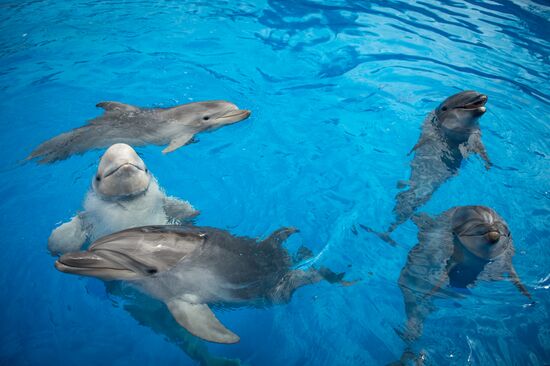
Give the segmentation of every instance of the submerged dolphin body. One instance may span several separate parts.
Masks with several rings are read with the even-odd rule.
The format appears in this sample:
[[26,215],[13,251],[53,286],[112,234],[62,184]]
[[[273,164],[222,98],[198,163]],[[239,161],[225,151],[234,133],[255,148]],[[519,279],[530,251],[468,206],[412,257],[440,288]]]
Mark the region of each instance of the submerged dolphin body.
[[251,114],[249,110],[240,110],[234,104],[224,101],[209,101],[185,104],[170,108],[142,108],[117,102],[102,102],[96,105],[106,110],[104,114],[89,121],[88,124],[57,136],[41,144],[28,156],[27,160],[38,158],[40,163],[50,163],[65,159],[74,154],[81,154],[91,149],[106,147],[116,143],[126,143],[133,146],[152,145],[163,145],[168,144],[163,153],[171,152],[191,142],[195,134],[244,120]]
[[[469,153],[477,153],[485,160],[487,170],[491,164],[481,139],[481,133],[478,120],[486,111],[487,96],[474,91],[464,91],[449,97],[428,115],[423,125],[422,133],[418,141],[409,154],[414,151],[415,155],[411,163],[411,173],[408,182],[400,182],[399,186],[410,186],[407,190],[400,192],[396,197],[396,203],[394,208],[395,220],[388,229],[389,233],[412,216],[416,209],[426,203],[434,192],[448,179],[457,174],[463,159],[468,157]],[[379,234],[384,238],[388,234]]]
[[149,226],[125,230],[99,239],[85,252],[74,252],[63,255],[55,264],[56,268],[63,272],[95,277],[105,280],[125,280],[147,294],[164,302],[177,322],[194,335],[209,341],[221,343],[236,343],[240,338],[221,324],[207,304],[225,304],[235,306],[253,305],[258,306],[288,302],[296,289],[302,286],[315,283],[324,279],[332,283],[350,284],[342,280],[344,274],[337,274],[327,269],[291,270],[292,260],[281,244],[297,230],[290,228],[281,228],[259,243],[254,239],[234,236],[226,231],[207,227],[165,226]]
[[414,215],[412,218],[419,230],[418,236],[419,242],[409,253],[407,261],[400,274],[398,282],[404,298],[407,321],[402,337],[408,342],[413,341],[421,335],[425,318],[436,309],[433,300],[459,296],[453,289],[472,288],[478,280],[500,280],[506,274],[523,295],[531,299],[531,295],[520,280],[513,266],[514,245],[506,222],[492,209],[484,206],[460,206],[448,210],[434,218],[424,214]]

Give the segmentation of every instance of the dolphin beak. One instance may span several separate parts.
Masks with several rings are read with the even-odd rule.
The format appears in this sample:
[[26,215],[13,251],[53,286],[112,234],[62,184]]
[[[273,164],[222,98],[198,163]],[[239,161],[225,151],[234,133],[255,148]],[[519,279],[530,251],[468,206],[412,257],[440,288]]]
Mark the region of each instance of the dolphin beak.
[[105,280],[129,279],[134,278],[138,275],[133,271],[110,259],[92,252],[87,251],[85,252],[78,252],[63,254],[55,263],[55,268],[61,272],[85,276],[96,277]]
[[487,96],[483,94],[478,94],[474,99],[467,103],[462,107],[462,109],[471,110],[478,112],[480,114],[486,113],[486,109],[485,105],[487,102],[488,98]]
[[250,110],[249,110],[232,109],[225,112],[221,115],[216,117],[216,123],[225,124],[230,124],[242,121],[250,116],[251,112]]

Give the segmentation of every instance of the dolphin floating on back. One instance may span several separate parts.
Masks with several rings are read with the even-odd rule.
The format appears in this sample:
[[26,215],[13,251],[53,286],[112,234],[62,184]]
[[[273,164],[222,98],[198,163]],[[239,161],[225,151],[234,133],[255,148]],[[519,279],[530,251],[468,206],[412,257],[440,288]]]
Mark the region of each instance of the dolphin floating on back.
[[55,264],[56,268],[63,272],[95,277],[105,280],[125,280],[144,292],[164,302],[178,323],[194,335],[209,341],[221,343],[236,343],[240,338],[221,324],[210,309],[208,304],[249,305],[264,306],[270,304],[288,302],[296,288],[324,280],[345,285],[351,284],[342,280],[343,274],[337,274],[325,268],[304,270],[291,270],[293,263],[288,253],[282,246],[287,237],[297,231],[292,228],[281,228],[259,243],[252,238],[232,236],[229,232],[208,227],[164,226],[147,226],[122,231],[102,238],[93,243],[87,251],[69,253],[61,256]]
[[224,101],[209,101],[185,104],[169,108],[142,108],[117,102],[102,102],[96,105],[106,110],[104,114],[89,121],[88,124],[57,136],[41,144],[27,158],[27,160],[38,158],[40,163],[50,163],[65,159],[74,154],[81,154],[91,149],[107,147],[116,143],[126,143],[133,146],[152,145],[163,145],[168,144],[163,153],[171,152],[191,142],[195,134],[238,122],[247,118],[251,112],[247,110],[240,110],[234,104]]

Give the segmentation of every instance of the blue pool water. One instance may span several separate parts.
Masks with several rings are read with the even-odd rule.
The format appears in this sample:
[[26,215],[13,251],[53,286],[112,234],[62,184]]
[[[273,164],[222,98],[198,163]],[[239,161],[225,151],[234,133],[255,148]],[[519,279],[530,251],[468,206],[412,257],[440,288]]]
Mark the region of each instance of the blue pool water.
[[487,172],[476,155],[464,162],[459,175],[443,185],[421,211],[436,214],[456,205],[481,204],[495,208],[508,222],[516,244],[515,267],[537,302],[531,308],[509,281],[481,282],[462,299],[442,301],[426,322],[423,336],[414,346],[414,352],[424,352],[428,364],[515,365],[541,365],[550,363],[550,120],[549,58],[550,50],[550,8],[545,0],[517,1],[285,1],[0,1],[0,237],[1,365],[135,365],[196,364],[175,342],[136,321],[98,280],[58,273],[45,246],[51,230],[79,210],[102,151],[97,150],[47,166],[22,161],[40,143],[102,113],[94,105],[101,100],[116,100],[140,106],[168,106],[200,100],[225,99],[254,112],[247,121],[198,136],[199,141],[164,157],[157,145],[137,149],[168,194],[187,199],[202,212],[196,223],[227,229],[238,235],[264,237],[279,226],[290,225],[302,230],[286,244],[291,252],[305,244],[319,255],[315,261],[363,281],[349,288],[324,283],[299,289],[289,304],[263,309],[244,308],[217,312],[219,318],[242,338],[237,345],[202,344],[201,352],[254,365],[376,365],[397,361],[406,346],[394,330],[405,321],[403,301],[396,282],[409,250],[416,242],[417,228],[409,221],[393,234],[402,245],[394,249],[357,226],[363,224],[382,230],[391,222],[397,181],[409,178],[409,150],[417,141],[424,116],[446,97],[462,89],[474,89],[489,95],[488,110],[481,120],[483,139],[495,166]]

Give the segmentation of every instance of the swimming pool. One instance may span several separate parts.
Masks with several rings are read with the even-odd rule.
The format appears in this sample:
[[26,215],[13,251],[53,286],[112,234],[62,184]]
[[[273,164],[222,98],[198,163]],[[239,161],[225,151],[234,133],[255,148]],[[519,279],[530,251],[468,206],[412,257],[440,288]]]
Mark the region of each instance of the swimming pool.
[[541,1],[444,2],[280,1],[121,1],[29,1],[0,3],[0,69],[1,231],[2,241],[0,361],[6,365],[83,364],[194,364],[193,360],[164,335],[138,323],[124,308],[120,299],[107,294],[101,281],[58,273],[45,246],[50,232],[80,209],[102,151],[97,150],[50,165],[23,162],[35,146],[102,113],[94,105],[102,100],[116,100],[140,106],[165,107],[200,100],[225,99],[253,112],[246,121],[198,136],[199,141],[164,157],[159,146],[136,148],[167,193],[190,201],[201,213],[196,223],[226,229],[238,235],[264,237],[281,226],[295,226],[301,230],[286,243],[292,253],[304,244],[318,254],[314,261],[363,280],[350,288],[323,283],[299,289],[289,304],[262,309],[248,308],[218,312],[218,317],[242,337],[237,345],[202,344],[211,354],[255,365],[344,365],[385,364],[399,359],[405,345],[395,331],[405,320],[402,297],[396,282],[416,237],[416,228],[409,220],[392,235],[401,246],[394,248],[358,227],[360,223],[382,230],[391,222],[397,181],[408,179],[410,158],[407,154],[417,141],[424,117],[449,95],[468,88],[488,94],[487,112],[480,121],[484,142],[495,166],[487,172],[476,155],[464,161],[459,175],[445,183],[419,211],[436,214],[456,205],[481,204],[495,208],[508,222],[517,247],[513,263],[538,304],[530,307],[509,281],[481,282],[463,299],[443,301],[425,323],[423,337],[415,344],[415,351],[423,351],[430,364],[548,364],[550,360],[549,285],[550,142],[548,73],[550,8]]

